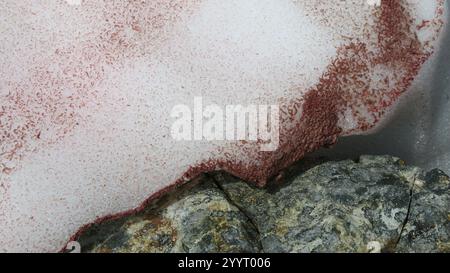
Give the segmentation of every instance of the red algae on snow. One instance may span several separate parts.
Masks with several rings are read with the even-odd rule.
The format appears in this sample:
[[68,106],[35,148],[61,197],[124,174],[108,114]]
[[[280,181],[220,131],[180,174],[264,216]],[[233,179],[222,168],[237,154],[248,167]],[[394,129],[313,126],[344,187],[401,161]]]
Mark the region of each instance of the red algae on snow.
[[[373,129],[383,121],[418,74],[423,64],[438,47],[440,32],[447,18],[443,0],[417,1],[382,0],[380,6],[372,6],[362,1],[227,0],[81,1],[81,5],[69,5],[67,1],[6,1],[0,4],[1,21],[0,64],[2,71],[0,89],[0,251],[58,251],[83,225],[124,215],[140,209],[149,201],[178,184],[184,183],[204,172],[222,169],[251,182],[263,185],[291,164],[320,147],[334,144],[339,136],[363,133]],[[171,110],[175,105],[188,103],[199,96],[209,103],[222,106],[243,104],[280,105],[279,147],[274,152],[260,152],[260,144],[251,142],[177,141],[170,136]]]

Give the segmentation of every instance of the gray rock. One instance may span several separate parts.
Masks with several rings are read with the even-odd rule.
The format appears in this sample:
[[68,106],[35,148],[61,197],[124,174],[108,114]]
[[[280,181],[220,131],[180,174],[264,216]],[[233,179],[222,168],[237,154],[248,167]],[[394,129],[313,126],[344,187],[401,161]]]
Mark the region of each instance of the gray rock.
[[150,205],[145,211],[127,218],[96,225],[86,232],[79,240],[84,252],[112,252],[121,253],[125,252],[156,253],[184,252],[188,253],[225,252],[260,252],[261,249],[257,233],[249,220],[238,208],[228,201],[224,193],[220,191],[214,182],[210,179],[203,177],[174,193],[159,200]]
[[450,181],[447,175],[439,170],[433,170],[426,175],[425,182],[418,185],[414,189],[413,199],[408,221],[407,221],[400,241],[398,247],[398,252],[441,252],[450,253]]
[[84,251],[105,252],[450,252],[450,178],[436,169],[427,174],[418,168],[406,166],[402,160],[387,156],[363,156],[357,161],[326,162],[310,169],[286,178],[282,185],[263,189],[256,188],[227,174],[217,173],[203,177],[170,196],[156,202],[143,212],[128,218],[98,225],[83,235],[80,241]]

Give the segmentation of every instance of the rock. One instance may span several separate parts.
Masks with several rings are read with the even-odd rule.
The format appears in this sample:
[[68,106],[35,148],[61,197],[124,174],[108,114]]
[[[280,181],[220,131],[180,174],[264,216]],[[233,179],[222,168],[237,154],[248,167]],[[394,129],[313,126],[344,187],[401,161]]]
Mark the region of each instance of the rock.
[[[237,206],[241,207],[256,224],[264,250],[270,252],[363,252],[402,251],[406,252],[423,251],[429,252],[445,251],[450,241],[450,229],[448,215],[450,211],[450,191],[448,177],[442,174],[438,179],[435,174],[424,176],[420,169],[405,166],[401,160],[390,157],[382,157],[362,156],[358,163],[351,161],[329,162],[316,167],[295,178],[286,186],[273,193],[263,190],[253,188],[241,182],[224,175],[217,175],[221,186]],[[415,235],[423,226],[422,237]]]
[[404,232],[398,246],[398,252],[428,252],[432,250],[434,252],[443,252],[450,253],[450,184],[449,177],[440,170],[433,170],[426,175],[425,180],[426,182],[415,187],[411,209],[409,217],[404,229]]
[[[162,252],[166,253],[175,252],[257,252],[261,251],[258,235],[248,218],[235,206],[229,202],[224,194],[211,179],[203,177],[201,183],[196,181],[173,194],[162,199],[151,205],[141,213],[127,218],[95,226],[79,239],[84,252],[134,252],[155,253]],[[105,228],[109,232],[104,232]]]
[[124,219],[98,225],[87,232],[80,239],[83,250],[97,252],[450,252],[450,178],[438,169],[425,174],[420,168],[406,166],[400,159],[388,156],[363,156],[357,161],[326,162],[301,173],[287,177],[281,186],[263,189],[256,188],[227,174],[217,173],[199,179],[182,190],[153,204],[137,215]]

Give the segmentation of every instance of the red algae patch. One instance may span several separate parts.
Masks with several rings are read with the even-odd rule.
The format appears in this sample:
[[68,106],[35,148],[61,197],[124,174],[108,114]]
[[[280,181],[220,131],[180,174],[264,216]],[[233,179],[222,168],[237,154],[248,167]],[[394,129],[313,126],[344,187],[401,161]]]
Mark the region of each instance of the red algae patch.
[[[407,1],[382,0],[380,6],[372,6],[360,1],[327,1],[219,0],[129,1],[81,1],[81,5],[72,6],[65,2],[4,1],[0,6],[4,40],[0,42],[2,76],[0,89],[0,251],[56,251],[61,249],[71,236],[74,241],[86,224],[123,216],[143,208],[147,202],[203,173],[220,169],[262,186],[294,162],[320,147],[333,145],[340,136],[367,132],[380,124],[417,76],[423,64],[438,47],[439,35],[446,19],[443,0],[434,0],[428,5]],[[191,103],[195,97],[202,97],[205,103],[224,108],[228,105],[278,105],[280,110],[279,143],[275,151],[261,151],[260,142],[176,141],[171,136],[171,110],[175,105]]]

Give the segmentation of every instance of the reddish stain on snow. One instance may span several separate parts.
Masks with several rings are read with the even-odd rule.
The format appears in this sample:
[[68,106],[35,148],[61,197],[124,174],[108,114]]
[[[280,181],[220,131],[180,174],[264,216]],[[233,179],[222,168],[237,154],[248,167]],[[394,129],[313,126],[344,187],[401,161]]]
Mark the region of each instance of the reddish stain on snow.
[[[238,144],[239,148],[249,153],[256,163],[245,165],[230,157],[220,161],[208,161],[188,169],[183,176],[172,185],[153,195],[136,209],[98,219],[96,223],[125,216],[142,210],[148,203],[203,173],[221,169],[243,179],[263,186],[283,170],[309,153],[321,147],[333,145],[342,131],[338,124],[339,116],[349,109],[357,124],[355,131],[365,131],[371,129],[386,113],[411,84],[422,65],[430,56],[431,50],[425,50],[416,37],[413,28],[422,29],[431,22],[424,22],[418,26],[413,26],[413,21],[399,0],[383,0],[377,22],[377,52],[370,51],[368,45],[362,42],[354,41],[339,49],[338,54],[321,78],[318,84],[309,90],[303,98],[285,103],[282,107],[280,142],[279,149],[273,153],[259,152],[259,145]],[[103,30],[85,46],[57,49],[51,59],[38,60],[35,67],[30,70],[30,81],[26,83],[7,82],[8,94],[0,99],[5,101],[0,110],[0,174],[9,175],[17,167],[16,163],[30,153],[70,135],[77,126],[83,123],[82,110],[89,105],[94,106],[101,103],[97,87],[104,79],[106,66],[125,58],[138,56],[150,49],[137,42],[143,37],[154,40],[153,46],[157,46],[158,31],[177,19],[178,13],[198,2],[186,0],[173,1],[157,0],[163,5],[170,5],[167,14],[156,14],[146,7],[144,1],[130,1],[124,10],[104,15],[108,27]],[[377,65],[391,67],[403,74],[397,76],[402,80],[383,90],[371,90],[369,73]],[[48,69],[49,62],[61,65],[57,73]],[[131,29],[137,35],[136,40],[128,38],[127,29]],[[73,236],[73,241],[87,228],[90,223]],[[368,109],[368,113],[359,113],[361,107]],[[299,120],[295,118],[300,110],[303,114]],[[7,192],[5,186],[1,184],[0,188]],[[442,15],[444,10],[439,10],[437,15]],[[69,95],[64,90],[73,90]],[[52,134],[47,134],[47,130],[52,130]],[[387,77],[384,82],[390,83]],[[294,126],[286,126],[294,122]]]
[[[155,199],[204,173],[220,169],[247,181],[255,182],[258,186],[263,186],[270,180],[278,176],[280,172],[309,153],[321,147],[335,144],[339,135],[343,133],[338,125],[339,115],[350,109],[358,125],[355,131],[372,129],[411,84],[424,62],[428,59],[432,52],[432,48],[425,49],[418,40],[414,32],[413,20],[400,2],[395,0],[383,0],[377,22],[377,43],[378,52],[370,52],[366,44],[362,42],[353,42],[339,49],[338,55],[325,72],[317,85],[308,91],[305,97],[285,104],[282,108],[281,132],[279,149],[274,153],[260,152],[258,147],[244,143],[239,144],[240,148],[251,154],[258,164],[252,165],[237,164],[235,158],[221,161],[206,161],[199,165],[191,167],[185,174],[172,185],[154,194],[137,208],[133,210],[100,218],[94,223],[87,225],[79,230],[70,240],[76,240],[86,229],[95,224],[133,214],[139,212]],[[397,75],[401,80],[393,86],[383,90],[369,90],[369,73],[376,65],[383,65],[394,68],[403,74]],[[365,106],[369,111],[370,121],[359,112],[360,106]],[[299,110],[303,109],[302,119],[298,120],[294,118]],[[295,120],[296,125],[290,129],[283,125]],[[443,11],[439,10],[437,16],[442,15]],[[389,84],[389,79],[385,78],[384,82]]]

